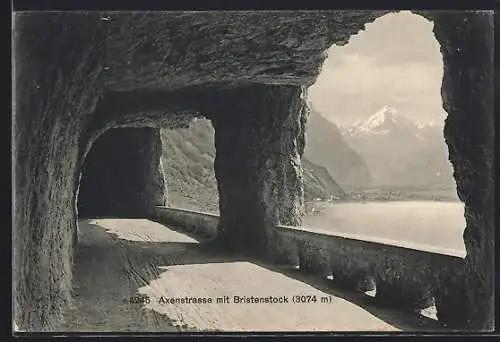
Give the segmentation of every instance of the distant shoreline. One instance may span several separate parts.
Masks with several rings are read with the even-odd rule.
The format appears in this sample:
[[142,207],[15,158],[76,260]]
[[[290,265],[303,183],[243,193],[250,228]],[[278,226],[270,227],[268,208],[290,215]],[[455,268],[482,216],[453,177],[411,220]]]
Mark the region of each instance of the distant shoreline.
[[[331,201],[327,198],[319,198],[319,201],[312,198],[304,198],[304,205],[307,213],[309,214],[311,209],[316,206],[322,206],[328,203],[334,204],[349,203],[377,202],[377,203],[400,202],[423,201],[428,201],[440,203],[454,202],[461,203],[458,197],[447,194],[409,194],[399,195],[395,194],[357,193],[347,193],[347,195],[342,197],[336,197]],[[187,209],[202,211],[210,213],[219,214],[219,210],[218,195],[210,193],[202,192],[189,193],[185,194],[184,191],[179,191],[171,190],[168,195],[168,204]],[[358,198],[355,196],[361,196]]]
[[307,200],[303,203],[307,204],[311,204],[330,203],[334,204],[337,203],[352,203],[375,202],[413,202],[417,201],[434,202],[452,202],[461,203],[461,201],[457,199],[452,199],[444,198],[440,199],[422,198],[392,198],[388,199],[341,199],[337,200],[329,201],[325,199],[319,200]]
[[303,202],[307,205],[323,203],[352,203],[375,202],[404,202],[419,201],[442,202],[454,202],[461,203],[460,199],[450,198],[445,198],[443,197],[439,198],[417,197],[394,197],[392,198],[365,198],[361,199],[351,198],[339,199],[331,201],[327,199],[315,200],[306,200]]
[[326,199],[316,200],[308,200],[304,201],[305,216],[313,215],[321,213],[325,206],[330,205],[354,203],[360,204],[377,203],[381,204],[383,203],[406,202],[423,202],[446,203],[462,203],[459,199],[451,198],[442,198],[412,197],[395,197],[386,199],[384,198],[378,198],[356,199],[351,198],[339,199],[331,201]]
[[[360,202],[367,201],[374,202],[397,201],[425,201],[448,202],[460,202],[455,188],[427,189],[408,189],[374,188],[372,189],[354,190],[346,191],[346,194],[342,196],[331,196],[332,202]],[[329,198],[321,198],[315,199],[310,197],[305,200],[308,202],[329,201]]]

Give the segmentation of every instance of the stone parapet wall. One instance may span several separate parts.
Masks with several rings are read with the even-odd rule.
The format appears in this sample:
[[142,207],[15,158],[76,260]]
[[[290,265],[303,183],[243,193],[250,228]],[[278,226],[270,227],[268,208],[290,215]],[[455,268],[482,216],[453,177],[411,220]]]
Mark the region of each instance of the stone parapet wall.
[[209,238],[217,236],[217,227],[219,223],[219,216],[211,214],[189,210],[159,206],[156,206],[153,211],[153,215],[152,219],[166,225],[172,225],[187,232],[197,236]]
[[364,237],[352,237],[346,234],[312,232],[304,228],[277,226],[277,246],[276,261],[282,264],[296,265],[301,270],[325,278],[332,276],[335,284],[355,291],[363,292],[376,290],[375,298],[383,304],[407,311],[419,312],[435,303],[438,320],[444,325],[457,328],[463,327],[465,323],[464,260],[461,251],[443,250],[429,246],[413,245]]
[[[434,304],[437,310],[437,317],[441,324],[454,328],[464,328],[466,316],[465,297],[465,267],[463,251],[447,250],[435,247],[329,232],[314,232],[307,228],[286,226],[276,226],[275,231],[275,241],[274,262],[281,265],[297,266],[302,271],[324,278],[333,277],[333,284],[351,290],[361,292],[376,290],[375,298],[382,305],[406,311],[418,312]],[[216,237],[219,219],[217,215],[188,210],[157,206],[154,210],[154,219],[166,225],[171,225],[194,235],[206,238]]]

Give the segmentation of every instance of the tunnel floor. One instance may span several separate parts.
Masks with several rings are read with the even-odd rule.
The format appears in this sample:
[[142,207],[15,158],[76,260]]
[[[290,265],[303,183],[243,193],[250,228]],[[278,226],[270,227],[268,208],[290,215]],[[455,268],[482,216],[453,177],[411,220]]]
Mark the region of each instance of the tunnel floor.
[[[264,264],[258,261],[228,256],[208,251],[195,239],[154,222],[143,219],[96,219],[79,221],[79,244],[74,265],[74,303],[64,314],[65,322],[58,331],[99,332],[153,332],[202,331],[428,331],[441,330],[437,322],[425,317],[377,307],[370,297],[341,291],[322,281],[300,273],[294,269]],[[235,303],[234,296],[288,298],[289,303]],[[212,298],[213,303],[165,304],[165,298],[185,297]],[[293,295],[316,296],[317,302],[296,304],[291,301]],[[229,296],[229,303],[215,303],[217,297]],[[326,302],[320,303],[321,297],[330,299]],[[142,301],[135,297],[148,298]]]

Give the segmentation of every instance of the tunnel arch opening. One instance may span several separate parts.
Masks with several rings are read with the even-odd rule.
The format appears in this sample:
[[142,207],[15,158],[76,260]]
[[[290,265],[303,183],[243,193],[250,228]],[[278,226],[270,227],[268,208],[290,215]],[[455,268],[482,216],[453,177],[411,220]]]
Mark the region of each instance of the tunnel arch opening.
[[[465,257],[466,253],[463,234],[466,226],[465,205],[458,196],[453,164],[450,160],[448,140],[445,133],[445,125],[448,115],[446,111],[442,91],[445,64],[440,43],[434,33],[434,22],[425,15],[408,11],[400,11],[382,15],[366,26],[365,30],[351,36],[347,45],[331,45],[316,81],[308,90],[309,119],[307,125],[304,158],[326,168],[343,192],[332,193],[329,197],[310,199],[306,204],[305,226],[330,229],[339,232],[431,245],[457,251]],[[342,213],[342,206],[331,212],[336,200],[342,200],[363,202],[353,217]],[[436,319],[433,294],[430,290],[423,315]],[[383,206],[402,201],[410,201],[406,209],[399,205],[383,214]],[[332,227],[326,222],[336,216],[342,223]],[[376,211],[365,210],[371,203],[379,202]],[[377,283],[368,295],[375,296]],[[326,217],[323,221],[317,217],[322,211]]]
[[[465,226],[464,205],[458,197],[453,165],[450,161],[449,148],[444,132],[448,114],[444,108],[442,93],[444,65],[441,47],[433,32],[434,23],[424,15],[407,11],[400,11],[382,15],[357,34],[352,36],[347,44],[341,46],[332,44],[316,81],[308,90],[309,117],[306,128],[306,141],[304,155],[308,160],[325,167],[332,177],[347,194],[346,199],[367,201],[418,200],[454,203],[453,224],[459,226],[453,233],[452,240],[456,248],[465,251],[462,235]],[[306,203],[307,214],[319,212],[313,203]],[[338,200],[341,194],[331,193],[330,200]],[[315,199],[325,201],[329,197]]]
[[161,142],[159,132],[156,128],[120,128],[108,129],[94,141],[85,159],[82,167],[77,200],[77,208],[78,218],[119,217],[147,217],[154,205],[165,205],[165,185],[161,159]]

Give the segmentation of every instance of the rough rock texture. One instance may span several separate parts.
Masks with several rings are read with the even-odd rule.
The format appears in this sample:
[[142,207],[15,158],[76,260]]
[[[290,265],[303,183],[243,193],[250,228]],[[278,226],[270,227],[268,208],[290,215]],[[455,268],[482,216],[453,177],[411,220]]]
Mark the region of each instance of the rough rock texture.
[[235,83],[250,82],[296,85],[312,85],[320,71],[320,67],[326,56],[325,51],[334,43],[344,46],[352,34],[356,34],[366,24],[389,11],[295,11],[243,12],[217,11],[211,12],[102,13],[108,30],[106,74],[108,88],[112,90],[131,90],[139,88],[174,89],[188,85],[216,83],[226,81]]
[[103,54],[101,23],[95,16],[83,14],[78,16],[72,15],[45,14],[26,18],[16,18],[14,35],[15,112],[13,120],[14,185],[13,242],[13,317],[21,330],[49,330],[58,318],[62,308],[70,304],[72,252],[72,236],[76,229],[75,200],[78,177],[79,140],[86,115],[92,113],[101,91],[100,73]]
[[449,148],[450,160],[454,168],[454,173],[459,197],[465,204],[465,216],[467,224],[464,234],[464,239],[467,252],[466,263],[466,291],[468,299],[468,320],[471,329],[490,330],[494,328],[494,243],[495,239],[494,212],[494,158],[493,59],[493,16],[487,13],[466,15],[462,14],[442,14],[436,18],[434,32],[441,45],[444,63],[444,70],[442,94],[445,109],[449,114],[445,122],[445,138]]
[[214,114],[212,121],[215,131],[216,160],[214,165],[216,178],[218,182],[220,219],[218,239],[226,246],[236,250],[265,256],[268,252],[266,244],[273,245],[271,231],[276,224],[300,225],[303,212],[303,182],[300,161],[304,146],[304,126],[307,107],[303,97],[304,88],[295,86],[253,85],[228,91],[222,96],[214,99]]
[[78,214],[80,218],[103,217],[143,217],[149,215],[155,205],[165,205],[165,190],[164,177],[161,164],[161,143],[159,130],[152,128],[120,128],[109,130],[99,137],[94,143],[84,162],[78,197]]
[[[302,201],[300,157],[303,150],[303,134],[306,118],[301,87],[313,84],[331,44],[345,44],[350,36],[387,11],[287,12],[82,13],[28,13],[16,15],[14,27],[15,88],[14,149],[14,205],[13,256],[14,318],[19,328],[25,330],[50,330],[62,307],[70,304],[72,237],[76,228],[76,194],[83,161],[92,144],[102,132],[114,127],[158,127],[185,122],[202,113],[216,122],[218,146],[216,166],[219,180],[222,236],[234,236],[236,244],[226,238],[227,244],[241,247],[245,238],[252,244],[261,245],[269,226],[276,223],[297,224],[301,215]],[[445,68],[443,96],[449,114],[445,131],[460,196],[466,205],[467,228],[464,236],[467,248],[466,280],[471,328],[490,329],[493,323],[493,133],[491,37],[491,15],[457,13],[423,14],[435,22],[436,36],[442,46]],[[233,148],[249,158],[236,156],[232,164]],[[232,189],[231,185],[241,186],[241,190]],[[231,170],[241,172],[231,177]],[[248,83],[265,83],[269,85],[252,85]]]

